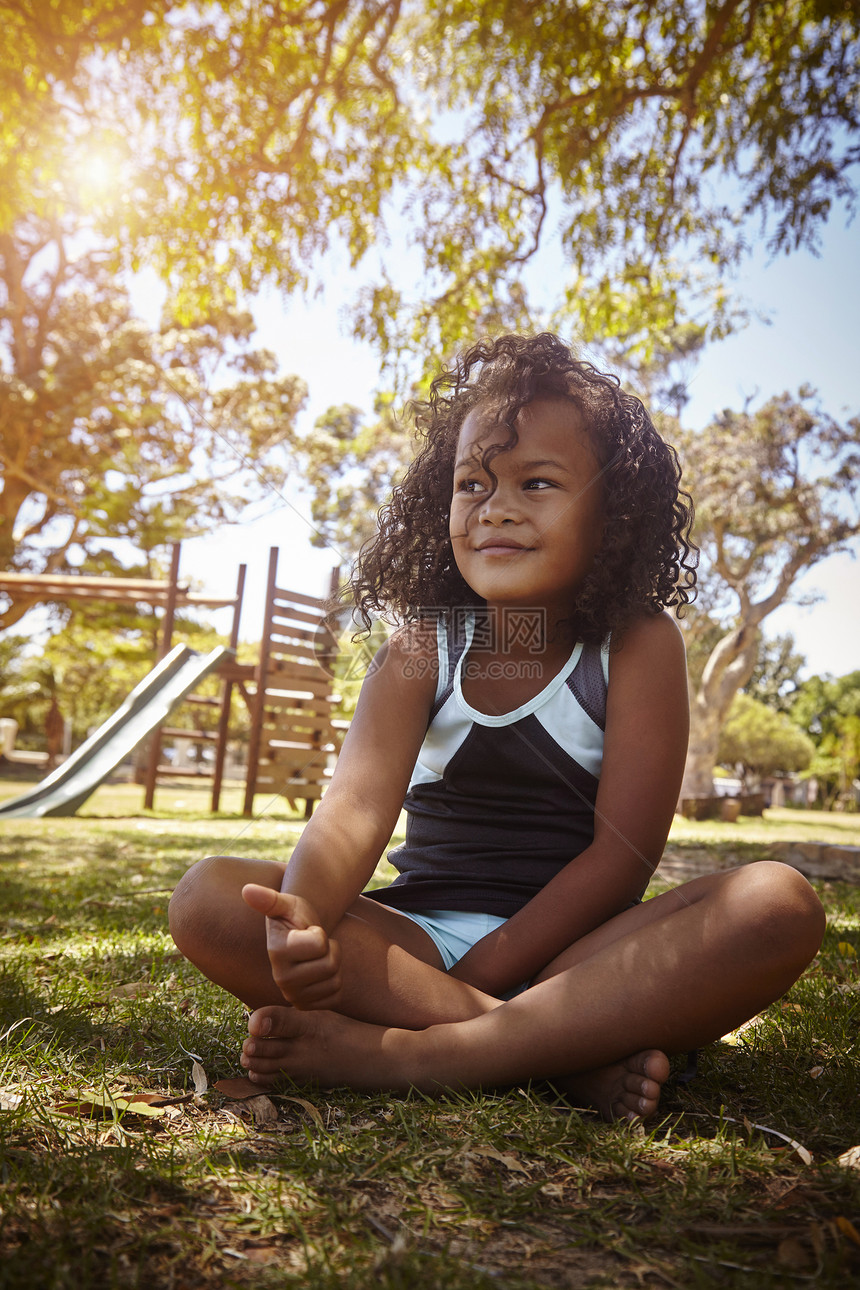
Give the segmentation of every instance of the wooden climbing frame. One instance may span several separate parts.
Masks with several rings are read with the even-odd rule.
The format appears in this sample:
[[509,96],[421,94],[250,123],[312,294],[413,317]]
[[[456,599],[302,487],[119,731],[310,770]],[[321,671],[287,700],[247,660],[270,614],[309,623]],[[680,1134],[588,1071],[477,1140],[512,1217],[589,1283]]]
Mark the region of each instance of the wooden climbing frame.
[[[251,710],[252,720],[244,809],[245,816],[252,816],[254,795],[259,792],[283,796],[294,806],[304,800],[306,817],[325,790],[346,724],[337,720],[332,670],[338,642],[326,620],[328,600],[286,590],[278,586],[278,549],[270,550],[264,623]],[[332,572],[331,593],[336,592],[338,570]]]

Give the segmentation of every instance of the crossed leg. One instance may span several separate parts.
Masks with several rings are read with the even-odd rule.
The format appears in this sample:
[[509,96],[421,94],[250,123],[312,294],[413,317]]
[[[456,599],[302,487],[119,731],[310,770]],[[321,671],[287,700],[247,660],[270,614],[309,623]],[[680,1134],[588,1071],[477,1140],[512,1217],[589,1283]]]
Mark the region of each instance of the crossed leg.
[[[809,884],[793,868],[763,861],[735,871],[703,877],[623,913],[584,937],[547,967],[531,989],[504,1004],[465,986],[438,970],[435,948],[412,937],[410,948],[389,942],[377,963],[386,991],[359,1017],[330,1012],[302,1012],[275,1003],[271,981],[268,998],[246,998],[255,1007],[241,1059],[251,1078],[266,1085],[282,1075],[327,1086],[344,1084],[361,1089],[388,1089],[499,1086],[537,1078],[550,1078],[609,1118],[653,1112],[669,1068],[666,1055],[700,1046],[724,1035],[783,994],[814,957],[823,935],[824,914]],[[373,939],[351,925],[344,942],[345,976],[352,971],[349,936],[366,949]],[[223,972],[211,977],[243,997]],[[392,989],[392,971],[406,967],[407,986],[399,978]],[[178,945],[207,972],[207,968],[176,937]],[[385,932],[374,926],[378,944],[386,945]],[[368,1000],[370,982],[357,990]]]
[[[438,1022],[465,1019],[499,1005],[497,999],[447,975],[433,939],[410,918],[361,896],[331,934],[341,948],[344,982],[339,1010],[354,1019],[420,1029]],[[266,1004],[283,1006],[284,999],[274,980],[267,951],[265,917],[245,904],[240,892],[250,882],[279,892],[285,866],[278,863],[212,856],[193,866],[184,876],[170,900],[170,929],[178,947],[204,974],[254,1010]]]

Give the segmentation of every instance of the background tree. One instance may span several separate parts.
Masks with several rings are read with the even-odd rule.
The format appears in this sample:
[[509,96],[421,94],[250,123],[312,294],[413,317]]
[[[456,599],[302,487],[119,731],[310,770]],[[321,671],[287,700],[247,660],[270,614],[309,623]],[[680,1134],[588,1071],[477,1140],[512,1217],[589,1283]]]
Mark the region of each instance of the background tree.
[[[683,792],[685,796],[709,796],[720,732],[736,694],[752,677],[759,650],[759,630],[766,617],[785,601],[800,574],[847,545],[860,531],[860,418],[841,425],[814,405],[812,392],[804,388],[796,400],[787,394],[771,399],[755,412],[725,412],[702,432],[679,432],[676,437],[685,463],[686,479],[697,505],[695,536],[703,551],[705,583],[715,582],[721,594],[720,613],[705,618],[705,630],[712,632],[715,618],[724,629],[707,654],[699,676],[691,675],[691,737]],[[701,620],[691,614],[687,626],[694,645]]]
[[[55,572],[77,568],[88,553],[91,573],[99,570],[94,554],[106,539],[126,538],[146,550],[232,520],[251,497],[282,486],[290,459],[285,450],[294,441],[295,419],[307,393],[299,378],[278,376],[272,354],[249,349],[253,327],[251,315],[223,303],[183,327],[168,311],[155,332],[133,316],[127,295],[96,253],[84,253],[74,260],[41,257],[45,247],[33,223],[28,232],[0,237],[0,375],[0,463],[4,469],[0,497],[0,566],[8,570]],[[34,601],[19,597],[0,614],[0,627],[15,624]]]
[[46,744],[46,720],[52,701],[56,701],[63,719],[70,724],[72,748],[82,741],[90,728],[99,724],[116,709],[152,665],[152,654],[146,636],[130,639],[118,634],[114,625],[99,628],[86,620],[86,609],[82,608],[80,614],[60,633],[48,640],[40,654],[23,653],[4,675],[0,692],[0,712],[18,721],[17,747],[44,751]]
[[751,677],[745,688],[747,694],[777,712],[790,714],[803,683],[800,675],[805,666],[806,658],[796,650],[794,638],[790,633],[771,638],[762,635]]
[[0,718],[13,719],[21,730],[27,724],[29,703],[34,694],[38,692],[38,687],[22,673],[22,664],[29,641],[27,636],[6,632],[0,636]]
[[820,802],[829,809],[838,803],[856,809],[858,802],[858,782],[860,778],[860,670],[839,678],[813,677],[804,682],[792,708],[792,720],[809,733],[815,745],[815,756],[808,773],[815,777],[821,790]]
[[360,409],[350,405],[331,408],[315,422],[313,430],[299,444],[300,457],[303,462],[302,483],[310,497],[314,531],[311,541],[315,546],[331,546],[345,565],[375,532],[377,512],[390,493],[412,455],[412,437],[404,422],[396,416],[392,398],[379,395],[376,402],[374,419],[365,420]]
[[[86,207],[91,234],[131,266],[150,262],[173,282],[182,308],[272,282],[288,293],[316,280],[332,249],[341,248],[352,266],[365,261],[370,282],[358,301],[353,323],[393,366],[408,350],[427,356],[481,330],[552,317],[587,338],[622,335],[650,351],[672,326],[706,300],[708,327],[719,332],[732,318],[721,280],[741,258],[753,221],[777,251],[813,244],[835,201],[853,201],[858,125],[858,15],[852,0],[630,0],[591,0],[558,6],[553,0],[492,0],[479,6],[460,0],[402,5],[401,0],[312,0],[304,5],[148,0],[57,0],[50,6],[7,2],[0,82],[10,122],[0,139],[0,229],[9,232],[22,212],[54,220],[58,211]],[[524,285],[525,267],[551,254],[553,290],[533,304]],[[410,259],[407,273],[388,265],[387,237],[405,228]],[[87,204],[105,171],[113,181]]]
[[815,753],[813,741],[786,716],[747,694],[737,693],[720,734],[718,756],[720,764],[740,770],[745,792],[758,786],[763,778],[776,774],[801,771],[809,768]]

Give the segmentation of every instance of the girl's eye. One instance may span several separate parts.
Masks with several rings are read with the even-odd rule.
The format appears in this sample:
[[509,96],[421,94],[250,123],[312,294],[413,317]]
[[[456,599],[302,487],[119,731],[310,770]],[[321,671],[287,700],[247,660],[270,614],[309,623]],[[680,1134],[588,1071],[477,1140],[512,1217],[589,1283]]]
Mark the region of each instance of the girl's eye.
[[555,487],[554,481],[542,478],[534,478],[527,481],[524,487],[529,490],[540,490]]
[[478,492],[483,490],[483,486],[480,481],[473,478],[466,478],[457,483],[456,490],[457,492],[475,495]]

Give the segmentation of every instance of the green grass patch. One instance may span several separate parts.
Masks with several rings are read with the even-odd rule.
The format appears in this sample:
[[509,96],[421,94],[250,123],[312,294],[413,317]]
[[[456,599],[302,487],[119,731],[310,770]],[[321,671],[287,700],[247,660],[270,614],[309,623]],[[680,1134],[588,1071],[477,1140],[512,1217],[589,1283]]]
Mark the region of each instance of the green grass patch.
[[[253,821],[190,810],[167,817],[168,796],[154,814],[123,818],[113,785],[91,798],[91,815],[64,820],[3,822],[0,854],[0,1287],[46,1290],[87,1287],[420,1287],[473,1290],[477,1287],[845,1286],[860,1273],[860,1168],[837,1160],[859,1143],[860,888],[834,882],[818,885],[830,922],[822,954],[789,995],[737,1034],[703,1052],[697,1080],[670,1083],[660,1120],[644,1128],[603,1124],[538,1087],[431,1099],[296,1088],[240,1103],[212,1089],[216,1080],[236,1076],[245,1013],[179,957],[165,928],[168,895],[187,866],[213,851],[285,859],[303,822],[281,806]],[[783,812],[772,818],[729,825],[677,823],[672,848],[748,858],[779,836],[858,842],[852,818]],[[195,1091],[195,1059],[209,1080],[206,1092]]]
[[670,846],[689,846],[704,845],[720,847],[733,844],[766,845],[779,841],[796,842],[820,841],[830,845],[860,846],[860,814],[829,812],[788,808],[766,809],[763,817],[743,816],[734,824],[718,820],[690,821],[676,815],[670,835]]

